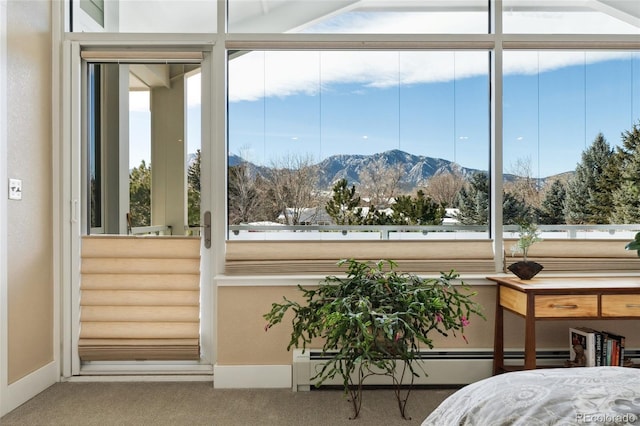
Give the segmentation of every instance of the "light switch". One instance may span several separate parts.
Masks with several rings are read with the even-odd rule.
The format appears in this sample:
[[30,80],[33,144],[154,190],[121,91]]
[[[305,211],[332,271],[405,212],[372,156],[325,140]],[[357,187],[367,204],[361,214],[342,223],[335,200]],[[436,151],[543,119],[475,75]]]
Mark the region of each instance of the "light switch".
[[22,198],[22,180],[18,179],[9,179],[9,199],[16,200],[21,200]]

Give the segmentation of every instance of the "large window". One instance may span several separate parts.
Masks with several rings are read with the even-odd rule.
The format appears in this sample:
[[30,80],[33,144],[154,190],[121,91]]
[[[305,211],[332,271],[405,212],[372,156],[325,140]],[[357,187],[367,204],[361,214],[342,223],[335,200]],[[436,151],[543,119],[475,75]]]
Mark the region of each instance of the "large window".
[[[142,2],[125,0],[104,3],[104,25],[96,30],[79,25],[93,20],[88,14],[74,14],[74,31],[145,32],[138,40],[157,37],[166,42],[174,31],[199,33],[178,35],[212,44],[213,106],[202,111],[217,128],[205,137],[213,163],[207,172],[216,190],[203,199],[210,209],[226,204],[228,220],[215,224],[219,237],[231,240],[225,251],[246,262],[265,261],[264,240],[289,240],[291,260],[300,252],[301,240],[377,240],[416,239],[419,246],[434,247],[446,240],[473,239],[488,271],[500,264],[500,252],[517,234],[518,223],[529,220],[543,227],[544,246],[548,240],[605,238],[627,240],[640,228],[637,162],[640,130],[640,3],[633,1],[459,0],[280,0],[172,1]],[[420,257],[432,259],[440,253],[439,248]],[[458,261],[457,246],[446,256]],[[307,257],[311,265],[319,259],[313,253]],[[235,240],[262,240],[253,244]],[[195,11],[198,19],[185,17]]]
[[[517,223],[518,216],[526,216],[537,223],[545,225],[581,225],[634,224],[640,222],[640,216],[628,211],[630,200],[636,198],[637,162],[632,159],[640,154],[638,142],[640,119],[640,56],[637,52],[621,51],[507,51],[504,55],[504,134],[503,143],[506,197],[520,206],[503,210],[505,224]],[[592,228],[592,237],[597,234],[598,228]],[[599,231],[608,235],[611,228]],[[567,228],[559,227],[558,232],[566,232]],[[617,234],[621,239],[631,236]]]
[[[489,53],[485,51],[252,51],[232,53],[229,63],[229,222],[236,238],[284,238],[270,233],[253,233],[264,226],[301,225],[441,225],[458,205],[457,196],[466,179],[477,173],[487,174],[489,159]],[[322,228],[290,238],[315,239],[340,238],[343,233]],[[487,212],[470,220],[467,225],[487,225]],[[366,228],[366,237],[381,239],[381,232]],[[425,238],[425,233],[415,233],[414,237]]]

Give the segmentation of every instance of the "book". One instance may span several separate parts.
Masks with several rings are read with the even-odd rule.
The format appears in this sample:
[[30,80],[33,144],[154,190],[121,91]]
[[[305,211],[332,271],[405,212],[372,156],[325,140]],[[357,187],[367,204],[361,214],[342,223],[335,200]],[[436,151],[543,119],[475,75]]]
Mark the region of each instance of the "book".
[[595,366],[595,358],[594,354],[595,346],[595,336],[591,333],[585,331],[578,328],[569,328],[569,341],[570,363],[573,366]]
[[570,360],[568,365],[573,366],[623,366],[625,358],[625,337],[619,334],[606,331],[599,331],[589,327],[573,327],[569,329],[570,335]]
[[624,362],[625,336],[614,333],[607,331],[603,331],[611,342],[612,349],[612,353],[610,357],[611,360],[609,365],[616,366],[623,366]]
[[588,327],[577,327],[576,329],[585,333],[586,333],[586,345],[587,343],[586,352],[586,366],[597,366],[602,364],[601,360],[602,354],[602,333],[592,328]]

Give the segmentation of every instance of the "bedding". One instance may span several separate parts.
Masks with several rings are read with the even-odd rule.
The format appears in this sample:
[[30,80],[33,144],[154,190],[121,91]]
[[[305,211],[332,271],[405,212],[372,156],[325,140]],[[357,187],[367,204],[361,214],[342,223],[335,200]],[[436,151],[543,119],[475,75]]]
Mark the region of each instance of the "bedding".
[[422,426],[446,426],[463,425],[484,426],[513,425],[539,426],[562,425],[640,425],[640,368],[608,367],[589,367],[528,370],[505,373],[475,382],[460,389],[442,402],[423,422]]

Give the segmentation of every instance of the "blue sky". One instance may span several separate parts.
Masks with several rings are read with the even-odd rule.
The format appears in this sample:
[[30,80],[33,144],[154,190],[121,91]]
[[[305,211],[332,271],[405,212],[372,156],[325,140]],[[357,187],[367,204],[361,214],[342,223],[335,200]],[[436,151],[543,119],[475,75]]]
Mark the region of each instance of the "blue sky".
[[[447,72],[452,73],[454,61],[449,51],[449,57],[432,65],[434,69],[420,80],[412,71],[398,73],[397,60],[392,72],[383,67],[379,76],[372,72],[341,76],[329,63],[324,63],[328,77],[319,78],[318,66],[291,67],[265,86],[265,75],[255,72],[255,61],[246,61],[253,71],[244,81],[232,81],[230,111],[230,152],[267,166],[288,155],[308,155],[317,161],[335,154],[369,154],[394,149],[455,161],[464,167],[488,169],[489,114],[487,101],[488,75],[482,72],[488,58],[473,56],[474,65],[463,65],[461,55],[455,59],[456,73],[463,73],[463,78],[447,79]],[[520,160],[529,161],[536,176],[544,177],[574,169],[583,151],[601,131],[611,145],[619,145],[621,133],[640,121],[640,55],[636,53],[613,53],[606,56],[580,52],[563,53],[555,52],[506,52],[505,59],[506,74],[504,88],[504,166],[506,172]],[[132,143],[131,166],[138,166],[141,158],[148,158],[148,106],[132,112],[131,128],[132,140],[144,142]],[[199,75],[189,82],[188,152],[194,152],[200,145]],[[375,64],[366,59],[348,70],[357,71],[358,66],[375,68]],[[313,78],[301,74],[312,68]],[[241,93],[233,92],[239,83]],[[287,85],[287,89],[280,92],[280,85]],[[272,72],[282,71],[278,65]]]
[[[385,56],[386,64],[378,68],[380,75],[358,73],[358,69],[373,65],[370,61],[353,59],[355,66],[343,68],[356,72],[342,76],[327,65],[327,76],[312,70],[313,78],[285,72],[269,58],[271,51],[260,60],[261,52],[255,52],[257,59],[247,61],[261,87],[252,98],[245,82],[235,93],[236,82],[231,79],[230,126],[230,152],[241,155],[254,162],[268,165],[284,155],[306,153],[319,160],[334,154],[369,154],[397,148],[411,153],[453,160],[465,167],[487,170],[489,155],[488,56],[456,54],[455,59],[442,57],[429,65],[435,69],[418,78],[409,70],[400,71],[393,65],[395,53]],[[544,177],[574,169],[584,151],[601,131],[612,146],[620,143],[620,135],[640,119],[640,55],[631,53],[537,52],[507,52],[505,56],[504,113],[504,166],[506,172],[519,161],[529,161],[535,174]],[[278,96],[280,81],[289,81],[288,94]],[[442,69],[451,66],[450,75]],[[271,81],[268,75],[278,75]]]

